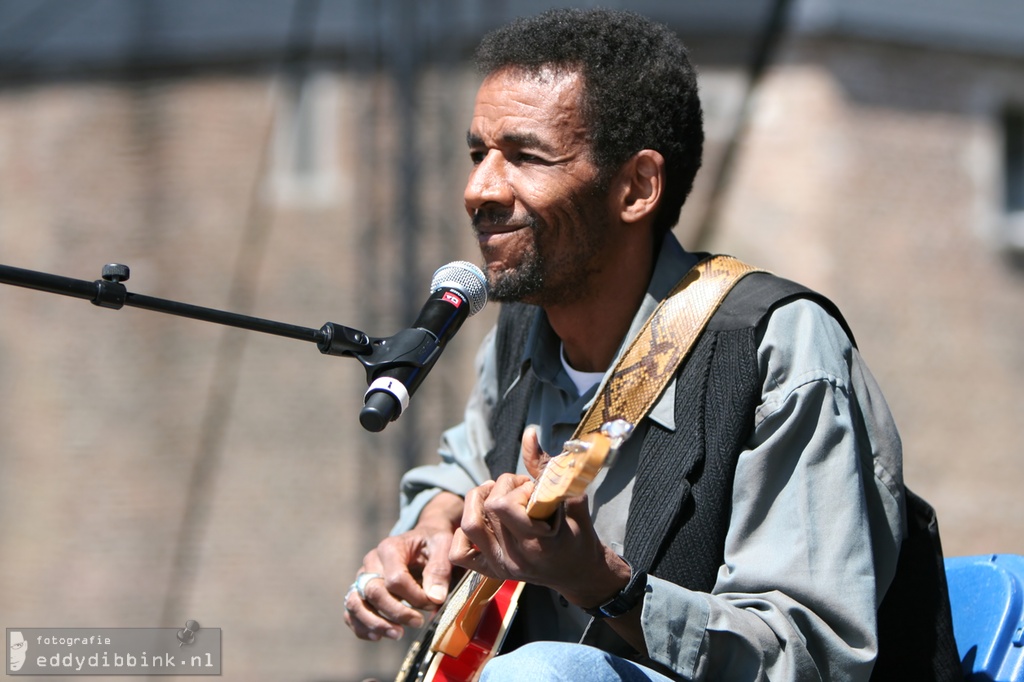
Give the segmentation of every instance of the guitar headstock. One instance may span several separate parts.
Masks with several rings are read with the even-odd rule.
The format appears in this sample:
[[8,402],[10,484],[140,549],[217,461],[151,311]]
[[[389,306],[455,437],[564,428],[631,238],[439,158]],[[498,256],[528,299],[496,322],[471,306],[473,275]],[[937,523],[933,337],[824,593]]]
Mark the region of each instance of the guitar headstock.
[[561,454],[549,460],[537,481],[527,508],[528,515],[532,518],[547,518],[553,514],[562,500],[580,495],[594,479],[601,468],[611,464],[620,446],[632,431],[632,425],[622,419],[604,424],[599,430],[566,442]]

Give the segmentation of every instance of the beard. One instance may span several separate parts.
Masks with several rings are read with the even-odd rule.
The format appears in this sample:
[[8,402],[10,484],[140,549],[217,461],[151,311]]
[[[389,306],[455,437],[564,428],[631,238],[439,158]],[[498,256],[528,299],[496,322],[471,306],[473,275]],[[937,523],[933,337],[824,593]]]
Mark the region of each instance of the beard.
[[[597,273],[596,258],[606,246],[609,229],[608,217],[593,211],[581,211],[573,225],[562,227],[574,231],[571,250],[559,253],[551,244],[557,235],[550,225],[534,214],[515,220],[528,230],[531,238],[519,254],[518,263],[513,267],[496,272],[486,267],[489,300],[500,302],[521,302],[541,306],[573,303],[587,295],[589,278]],[[495,225],[513,223],[511,212],[482,210],[473,216],[473,223],[485,222]],[[485,261],[489,260],[488,248],[484,247],[482,251]]]
[[545,257],[537,250],[536,228],[530,227],[535,237],[528,246],[520,255],[520,261],[516,267],[496,272],[487,269],[488,299],[500,302],[525,302],[542,304],[546,281],[545,275],[548,269]]

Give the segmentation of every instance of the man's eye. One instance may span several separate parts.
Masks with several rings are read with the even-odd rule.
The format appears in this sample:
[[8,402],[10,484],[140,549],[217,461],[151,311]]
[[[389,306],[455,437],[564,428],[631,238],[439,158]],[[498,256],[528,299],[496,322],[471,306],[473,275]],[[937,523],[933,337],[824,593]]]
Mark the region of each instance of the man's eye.
[[540,164],[547,164],[546,160],[539,156],[528,153],[520,152],[515,154],[512,160],[515,163]]
[[474,166],[479,165],[484,159],[486,155],[485,152],[479,151],[470,151],[470,159]]

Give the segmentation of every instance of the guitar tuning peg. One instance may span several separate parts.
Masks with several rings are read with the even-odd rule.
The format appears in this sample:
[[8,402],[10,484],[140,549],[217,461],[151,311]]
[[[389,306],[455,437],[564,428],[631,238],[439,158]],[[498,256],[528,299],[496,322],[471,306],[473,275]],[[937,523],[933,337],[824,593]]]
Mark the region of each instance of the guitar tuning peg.
[[573,439],[564,443],[562,450],[563,454],[580,454],[586,452],[593,447],[593,443],[579,439]]
[[633,424],[623,419],[618,419],[604,423],[600,429],[601,433],[608,437],[612,441],[611,445],[613,449],[618,449],[621,445],[630,435],[634,428]]

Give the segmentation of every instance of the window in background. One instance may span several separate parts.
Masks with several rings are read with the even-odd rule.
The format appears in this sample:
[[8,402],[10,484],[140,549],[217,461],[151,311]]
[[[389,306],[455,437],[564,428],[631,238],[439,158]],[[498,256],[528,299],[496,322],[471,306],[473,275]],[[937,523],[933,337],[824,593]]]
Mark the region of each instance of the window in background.
[[1024,250],[1024,108],[1017,107],[1005,109],[1002,119],[1004,150],[1003,168],[1004,172],[1004,185],[1003,190],[1007,245],[1016,250]]
[[286,205],[305,206],[329,205],[336,200],[338,178],[336,154],[336,129],[338,117],[337,84],[329,73],[303,70],[286,73],[280,78],[278,88],[278,104],[275,124],[270,183],[271,194],[276,202]]

